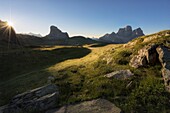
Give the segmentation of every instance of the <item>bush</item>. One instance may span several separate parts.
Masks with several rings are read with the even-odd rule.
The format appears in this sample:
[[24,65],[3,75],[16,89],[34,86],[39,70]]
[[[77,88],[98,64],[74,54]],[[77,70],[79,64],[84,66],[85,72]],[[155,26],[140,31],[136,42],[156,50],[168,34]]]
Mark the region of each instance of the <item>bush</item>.
[[155,78],[153,77],[146,77],[146,78],[142,80],[139,86],[140,87],[135,88],[131,93],[125,105],[125,111],[129,111],[130,112],[134,111],[136,113],[145,112],[149,112],[156,113],[161,111],[162,112],[169,107],[169,100],[168,96],[169,96],[165,90],[163,83]]
[[116,64],[123,65],[127,65],[129,63],[130,57],[129,56],[133,53],[129,50],[120,50],[122,51],[117,51],[117,54],[115,54],[114,59]]

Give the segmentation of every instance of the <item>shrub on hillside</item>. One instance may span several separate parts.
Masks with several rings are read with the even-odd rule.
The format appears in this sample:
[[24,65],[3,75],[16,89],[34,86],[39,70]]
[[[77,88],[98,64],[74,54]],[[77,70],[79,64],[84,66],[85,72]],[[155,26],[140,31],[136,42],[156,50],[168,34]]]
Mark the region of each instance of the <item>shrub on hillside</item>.
[[156,113],[162,111],[160,112],[165,112],[165,108],[166,110],[169,106],[169,95],[165,90],[163,83],[160,82],[162,81],[155,79],[157,78],[151,77],[146,77],[146,78],[142,80],[139,86],[133,90],[127,100],[127,104],[126,102],[125,107],[126,111],[138,113],[143,112],[149,112]]

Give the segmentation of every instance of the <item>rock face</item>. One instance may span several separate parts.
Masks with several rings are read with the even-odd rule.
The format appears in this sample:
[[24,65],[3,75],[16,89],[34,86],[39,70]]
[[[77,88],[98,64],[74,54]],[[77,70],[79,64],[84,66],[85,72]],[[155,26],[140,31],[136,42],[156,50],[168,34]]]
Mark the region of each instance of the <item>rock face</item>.
[[132,27],[131,26],[127,26],[124,28],[120,28],[117,34],[120,36],[131,36],[132,34]]
[[55,85],[51,84],[51,85],[44,86],[27,92],[14,96],[7,107],[5,108],[4,108],[3,112],[6,113],[17,113],[21,112],[38,111],[43,111],[56,106],[57,99],[59,95],[58,87]]
[[9,44],[19,44],[19,40],[18,39],[16,36],[15,29],[14,31],[13,27],[7,25],[7,22],[1,21],[0,19],[0,41],[3,41]]
[[162,75],[164,79],[165,85],[170,92],[170,51],[167,47],[161,46],[160,46],[156,49],[159,55],[159,61],[161,62],[162,66]]
[[138,28],[134,30],[133,31],[131,26],[127,26],[124,28],[120,28],[117,33],[112,32],[111,34],[107,34],[101,37],[100,38],[101,41],[103,41],[115,43],[125,43],[137,37],[142,36],[144,35],[143,30],[142,32],[141,28]]
[[104,99],[97,99],[95,100],[82,102],[78,104],[65,106],[60,108],[59,110],[54,110],[48,111],[45,113],[120,113],[121,111],[121,109],[117,107],[112,103]]
[[138,29],[133,30],[132,34],[132,38],[136,38],[137,37],[145,35],[144,34],[141,28],[136,28]]
[[50,32],[49,35],[45,36],[49,39],[68,39],[69,37],[67,33],[64,33],[56,27],[55,26],[51,26],[50,28]]
[[115,71],[111,73],[104,75],[104,76],[108,78],[113,78],[111,77],[118,79],[124,80],[129,78],[130,77],[134,75],[130,70],[118,70],[120,71]]
[[158,53],[156,51],[156,47],[157,49],[158,45],[148,45],[150,46],[146,46],[138,51],[138,55],[133,56],[133,57],[130,61],[130,66],[136,68],[146,66],[147,64],[154,65],[158,60]]
[[133,56],[131,60],[130,61],[129,65],[132,67],[136,68],[143,67],[147,65],[154,65],[159,62],[161,63],[162,67],[162,76],[164,80],[165,85],[167,90],[170,91],[170,49],[162,45],[148,45],[150,46],[145,46],[145,47],[138,51],[138,55]]

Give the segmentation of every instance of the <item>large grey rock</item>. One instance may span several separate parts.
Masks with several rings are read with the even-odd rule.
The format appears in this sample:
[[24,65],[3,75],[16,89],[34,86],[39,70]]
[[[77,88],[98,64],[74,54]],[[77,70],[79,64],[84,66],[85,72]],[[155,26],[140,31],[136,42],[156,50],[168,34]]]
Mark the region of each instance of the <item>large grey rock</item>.
[[55,26],[51,26],[50,28],[50,32],[46,37],[49,39],[68,39],[69,38],[68,34],[63,32]]
[[52,84],[48,85],[32,90],[29,91],[18,95],[14,96],[7,107],[3,110],[4,112],[5,113],[16,113],[20,112],[37,111],[42,111],[46,110],[50,108],[56,107],[56,103],[59,95],[58,87],[56,85]]
[[145,66],[148,64],[153,65],[158,62],[158,55],[156,51],[156,48],[159,46],[154,44],[152,45],[150,45],[146,46],[138,51],[138,55],[133,56],[131,60],[130,61],[129,65],[132,67],[137,68]]
[[138,28],[134,30],[133,31],[131,26],[127,26],[124,28],[120,28],[117,33],[114,33],[114,32],[110,34],[107,34],[101,37],[100,38],[101,41],[109,42],[114,43],[125,43],[137,37],[142,36],[144,35],[143,30],[142,32],[141,28]]
[[118,70],[120,71],[115,71],[111,73],[104,75],[104,77],[110,78],[114,78],[124,80],[129,78],[133,76],[134,74],[129,70]]
[[121,111],[121,109],[117,107],[112,103],[107,100],[103,99],[97,99],[95,100],[87,101],[83,102],[73,105],[64,106],[62,107],[58,110],[56,109],[45,112],[47,113],[120,113]]
[[146,46],[140,50],[138,51],[138,55],[133,56],[131,60],[130,61],[129,65],[132,67],[137,68],[148,65],[148,64],[153,65],[154,65],[158,62],[160,62],[162,66],[162,74],[166,88],[170,93],[170,49],[162,45],[153,45],[155,44],[147,46]]
[[5,105],[4,106],[0,106],[0,113],[3,113],[3,110],[7,108],[9,106]]
[[161,62],[162,66],[162,74],[164,81],[166,88],[167,86],[168,91],[170,91],[170,49],[164,46],[160,46],[156,49],[159,55],[159,61]]
[[142,67],[147,65],[147,63],[146,56],[137,55],[133,56],[133,57],[130,61],[129,65],[132,67],[137,68]]
[[49,76],[47,80],[47,83],[50,84],[54,83],[56,79],[56,77],[54,76]]

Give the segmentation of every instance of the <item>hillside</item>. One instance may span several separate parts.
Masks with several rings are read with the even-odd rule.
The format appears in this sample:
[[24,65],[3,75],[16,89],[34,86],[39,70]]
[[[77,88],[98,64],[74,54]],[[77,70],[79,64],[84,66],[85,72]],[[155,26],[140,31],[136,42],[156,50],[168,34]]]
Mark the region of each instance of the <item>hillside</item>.
[[[135,112],[139,113],[144,112],[170,112],[169,105],[170,105],[169,98],[170,100],[170,95],[167,90],[164,83],[165,82],[162,76],[161,67],[162,69],[161,62],[157,62],[153,65],[147,64],[138,68],[134,68],[129,65],[132,58],[143,48],[150,45],[154,44],[158,46],[163,46],[169,49],[170,47],[170,30],[165,31],[161,31],[161,32],[137,38],[126,44],[111,44],[107,45],[103,44],[92,44],[86,45],[82,47],[64,46],[53,46],[34,48],[18,48],[6,51],[0,51],[0,70],[1,74],[0,85],[0,105],[7,104],[14,95],[19,94],[24,92],[47,84],[47,80],[49,76],[55,77],[54,83],[59,87],[60,95],[59,100],[57,104],[58,107],[65,105],[99,98],[103,98],[108,100],[112,102],[117,106],[123,111],[128,112]],[[106,75],[112,72],[116,73],[121,70],[130,70],[133,74],[129,77],[125,74],[117,74],[120,76],[114,77],[110,77]]]
[[15,32],[14,28],[12,26],[8,26],[8,23],[4,21],[1,21],[0,19],[0,49],[4,47],[11,47],[12,49],[13,45],[15,46],[20,44]]
[[69,37],[67,33],[63,32],[59,29],[57,27],[53,26],[50,27],[50,33],[47,35],[43,37],[35,36],[37,35],[32,33],[28,34],[17,34],[12,26],[8,26],[8,23],[0,20],[0,50],[3,49],[22,47],[33,47],[50,46],[60,45],[71,46],[80,46],[88,44],[102,43],[103,42],[96,41],[89,38],[83,37],[84,36],[79,36]]

